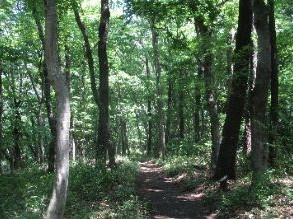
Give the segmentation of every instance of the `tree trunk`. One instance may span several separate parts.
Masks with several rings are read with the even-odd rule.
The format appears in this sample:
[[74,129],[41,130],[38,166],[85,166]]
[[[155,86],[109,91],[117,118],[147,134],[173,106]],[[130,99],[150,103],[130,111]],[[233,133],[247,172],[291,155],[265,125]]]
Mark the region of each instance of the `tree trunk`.
[[150,79],[151,81],[150,75],[149,62],[147,57],[146,60],[146,67],[147,85],[147,90],[148,94],[147,101],[147,114],[148,120],[147,137],[147,142],[146,151],[148,156],[152,155],[151,154],[152,148],[152,121],[151,104],[151,97],[149,93],[150,91]]
[[[71,63],[72,62],[71,59],[70,49],[68,45],[66,43],[65,48],[65,69],[64,67],[66,81],[68,92],[69,92],[70,100],[71,101]],[[73,118],[74,118],[72,114],[71,113],[70,122],[70,130],[69,139],[70,156],[72,159],[72,161],[75,161],[76,157],[76,153],[75,142],[73,132],[74,127],[73,126]]]
[[45,60],[48,72],[48,75],[56,94],[57,105],[56,130],[56,177],[52,195],[46,214],[46,218],[53,219],[63,218],[67,194],[69,170],[69,142],[70,120],[70,99],[65,77],[61,72],[59,63],[58,46],[57,16],[56,1],[54,0],[45,0],[45,12]]
[[154,21],[153,20],[151,24],[152,40],[153,54],[155,70],[156,74],[156,79],[157,99],[157,106],[158,126],[158,148],[156,156],[163,157],[165,156],[165,135],[164,118],[163,103],[163,99],[162,94],[163,96],[163,91],[161,79],[161,68],[159,56],[158,36],[155,25]]
[[250,68],[249,67],[250,62],[252,41],[251,42],[252,19],[252,14],[251,1],[245,0],[240,0],[239,5],[239,9],[238,28],[236,37],[235,60],[234,71],[231,90],[228,99],[226,117],[222,134],[222,142],[221,142],[215,177],[216,179],[220,179],[226,175],[228,176],[228,179],[236,179],[236,155],[241,122],[244,110],[249,73]]
[[270,145],[269,150],[269,162],[272,167],[275,165],[276,153],[274,145],[278,131],[278,105],[279,85],[278,76],[279,72],[278,67],[278,55],[277,50],[276,33],[274,9],[275,8],[274,4],[275,0],[268,0],[269,8],[269,25],[270,31],[271,53],[271,66],[272,70],[271,77],[271,96],[270,117],[270,128],[269,141]]
[[109,166],[111,167],[115,166],[115,150],[111,141],[111,136],[109,114],[109,71],[107,51],[107,43],[109,27],[109,20],[110,16],[109,5],[109,0],[101,0],[101,15],[99,29],[98,55],[99,61],[99,90],[100,100],[99,98],[100,106],[99,111],[98,138],[97,145],[98,143],[97,152],[97,158],[105,159],[105,153],[107,149],[109,159]]
[[203,72],[204,76],[205,90],[206,101],[208,106],[208,110],[210,119],[210,128],[212,144],[211,161],[211,168],[214,169],[216,165],[220,144],[220,125],[217,106],[217,96],[215,90],[215,77],[211,71],[213,58],[210,46],[211,40],[211,33],[208,29],[203,20],[199,20],[197,24],[199,29],[200,34],[203,39],[203,49],[205,53],[202,62]]
[[184,81],[185,73],[186,72],[182,71],[180,77],[179,82],[180,80],[179,89],[179,107],[178,111],[179,121],[179,137],[182,141],[184,138],[185,126],[184,109],[184,97],[185,99],[184,92]]
[[166,146],[168,143],[171,139],[171,121],[172,115],[173,97],[173,82],[170,75],[168,77],[168,92],[167,109],[166,126],[166,131],[165,140]]
[[38,113],[38,124],[37,124],[40,130],[39,134],[38,135],[38,142],[39,146],[37,147],[39,148],[38,151],[39,163],[42,164],[43,164],[44,160],[44,136],[43,131],[45,128],[44,120],[44,116],[43,114],[41,104],[40,109]]
[[3,89],[2,72],[2,65],[0,62],[0,174],[4,173],[3,172],[2,161],[4,159],[4,155],[3,150],[4,152],[3,145]]
[[268,97],[269,84],[271,75],[271,52],[270,33],[268,20],[269,10],[267,6],[263,0],[253,0],[254,23],[258,38],[257,42],[258,46],[257,63],[256,73],[255,86],[252,93],[252,116],[251,120],[252,136],[252,149],[251,153],[252,157],[252,167],[254,174],[254,181],[257,180],[258,176],[265,171],[267,167],[268,157],[267,136],[266,113],[266,108]]
[[71,3],[75,17],[76,22],[82,34],[84,42],[85,52],[85,53],[87,60],[90,75],[91,87],[95,103],[99,106],[99,94],[97,89],[95,71],[94,62],[92,48],[91,48],[89,39],[86,26],[85,25],[82,21],[79,14],[78,10],[78,6],[76,2],[76,0],[71,0]]
[[[45,103],[47,114],[51,136],[51,140],[49,144],[48,153],[48,168],[47,170],[50,174],[50,172],[54,172],[55,168],[55,163],[56,135],[56,118],[51,105],[51,87],[48,76],[48,72],[46,64],[46,62],[44,59],[42,69],[42,74],[44,75],[41,75],[44,81],[44,85],[43,87],[45,99]],[[42,44],[43,50],[44,52],[45,50],[45,38],[43,28],[41,22],[41,20],[36,9],[36,5],[34,3],[32,7],[32,12],[38,31],[39,38]]]
[[201,140],[201,136],[202,129],[200,121],[201,113],[201,93],[199,84],[202,79],[202,67],[199,62],[198,69],[198,73],[197,80],[198,80],[195,84],[195,102],[193,119],[194,127],[194,142],[197,143]]
[[122,151],[122,155],[124,156],[129,155],[128,136],[127,138],[127,127],[126,120],[123,118],[121,118],[120,123],[121,127],[120,125],[121,131],[121,139]]
[[257,41],[258,48],[257,61],[255,84],[254,88],[252,92],[252,109],[251,120],[252,142],[251,154],[252,158],[252,167],[254,174],[254,182],[258,180],[259,175],[267,168],[268,160],[268,151],[267,138],[266,131],[267,133],[266,116],[266,108],[268,97],[269,84],[271,75],[271,52],[270,33],[268,19],[268,8],[263,0],[253,0],[254,23],[258,38]]

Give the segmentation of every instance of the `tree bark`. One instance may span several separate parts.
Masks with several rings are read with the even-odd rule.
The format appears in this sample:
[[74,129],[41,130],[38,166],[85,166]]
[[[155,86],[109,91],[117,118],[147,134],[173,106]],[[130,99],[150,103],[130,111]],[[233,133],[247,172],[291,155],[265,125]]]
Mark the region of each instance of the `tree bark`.
[[217,95],[215,89],[215,77],[212,72],[212,63],[213,57],[212,53],[210,49],[211,37],[211,32],[210,32],[202,19],[200,19],[197,23],[201,37],[203,38],[203,49],[205,53],[201,65],[202,63],[204,77],[205,89],[205,94],[210,120],[210,130],[212,143],[211,162],[211,167],[213,170],[216,166],[217,159],[219,151],[220,143],[220,125],[217,106]]
[[254,181],[266,170],[268,162],[267,130],[266,119],[266,108],[268,97],[268,93],[271,74],[271,53],[270,32],[268,20],[269,10],[264,0],[253,0],[254,23],[258,38],[257,41],[258,46],[257,63],[255,83],[255,86],[252,92],[252,116],[251,120],[252,136],[252,149],[251,153],[252,157],[252,167],[254,174]]
[[234,74],[233,74],[231,90],[227,102],[227,106],[226,117],[222,134],[222,141],[220,147],[219,155],[215,175],[215,179],[220,179],[227,175],[229,179],[236,179],[236,155],[241,122],[244,110],[247,89],[248,85],[249,69],[251,54],[251,49],[252,43],[251,39],[252,21],[252,9],[250,0],[239,0],[239,11],[238,26],[236,38],[236,42],[234,68]]
[[95,71],[94,62],[92,48],[91,48],[89,39],[86,26],[85,25],[82,21],[80,15],[78,11],[78,6],[76,2],[76,0],[71,0],[71,3],[75,17],[76,22],[82,34],[84,42],[85,52],[85,53],[87,60],[90,75],[91,87],[95,103],[99,106],[99,94],[97,89]]
[[[51,134],[51,140],[49,144],[48,155],[48,168],[47,170],[50,174],[50,172],[54,172],[55,168],[55,164],[56,142],[56,117],[51,104],[52,100],[51,99],[51,87],[48,76],[48,72],[45,59],[44,61],[43,59],[42,70],[42,75],[41,75],[44,81],[43,83],[43,87],[45,99],[45,105],[47,113],[48,121]],[[39,38],[42,44],[43,51],[45,51],[45,38],[43,28],[36,7],[35,2],[32,7],[32,13],[37,27]]]
[[3,145],[3,89],[2,72],[2,65],[0,62],[0,174],[4,173],[2,165],[2,160],[4,159],[4,155],[3,150],[4,152]]
[[197,143],[201,140],[202,134],[201,136],[202,131],[201,122],[200,124],[201,110],[201,93],[199,84],[202,79],[202,67],[199,62],[198,67],[198,73],[197,78],[198,82],[196,83],[195,84],[195,92],[194,96],[195,100],[194,113],[193,117],[194,129],[194,142]]
[[152,124],[151,101],[151,97],[149,93],[150,91],[150,79],[151,81],[150,74],[149,61],[147,57],[146,59],[146,67],[147,85],[148,96],[147,99],[147,115],[148,119],[147,136],[147,142],[146,151],[148,156],[152,155],[151,154],[152,148]]
[[171,77],[169,74],[168,79],[168,92],[167,107],[166,124],[166,128],[165,141],[166,145],[168,144],[171,139],[171,121],[172,115],[173,97],[173,83],[171,79]]
[[156,155],[163,158],[165,155],[165,129],[164,125],[165,121],[163,107],[163,97],[162,99],[163,91],[161,79],[161,68],[159,56],[158,36],[155,25],[154,21],[151,22],[152,41],[153,53],[154,63],[156,75],[156,79],[157,99],[157,106],[158,126],[158,148],[157,153]]
[[278,77],[279,73],[278,60],[277,45],[276,38],[275,15],[274,11],[275,6],[274,4],[275,0],[268,0],[269,10],[269,25],[270,31],[271,53],[271,66],[272,70],[271,77],[271,94],[270,117],[270,128],[269,141],[270,145],[269,150],[269,162],[272,167],[275,165],[276,153],[274,145],[278,131],[278,109],[279,84]]
[[69,170],[69,142],[70,120],[70,99],[65,77],[61,72],[59,62],[58,47],[57,12],[55,0],[45,0],[45,60],[50,81],[55,91],[57,101],[56,134],[56,176],[51,199],[46,214],[46,218],[53,219],[63,218],[67,194]]
[[109,0],[101,0],[101,15],[99,29],[98,55],[99,61],[99,93],[100,97],[99,100],[100,104],[99,113],[98,136],[97,158],[100,159],[105,160],[106,150],[107,150],[109,158],[109,166],[114,168],[115,164],[115,150],[113,145],[111,141],[111,136],[109,114],[109,69],[107,51],[107,43],[109,27],[109,20],[110,16],[109,5]]
[[183,70],[180,75],[179,83],[179,107],[178,111],[179,117],[179,137],[182,141],[184,138],[185,126],[184,109],[184,100],[185,96],[184,91],[184,81],[185,73]]

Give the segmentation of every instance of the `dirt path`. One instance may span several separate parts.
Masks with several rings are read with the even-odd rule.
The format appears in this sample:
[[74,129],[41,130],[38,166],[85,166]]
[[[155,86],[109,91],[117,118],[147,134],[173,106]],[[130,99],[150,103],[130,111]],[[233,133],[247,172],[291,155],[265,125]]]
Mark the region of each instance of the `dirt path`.
[[158,166],[154,161],[149,161],[141,163],[140,186],[140,195],[151,204],[151,217],[157,219],[169,219],[173,218],[184,219],[190,219],[205,218],[212,219],[217,217],[213,214],[211,208],[203,205],[203,193],[199,191],[184,192],[181,184],[177,182],[174,178],[168,178],[163,171],[162,167]]

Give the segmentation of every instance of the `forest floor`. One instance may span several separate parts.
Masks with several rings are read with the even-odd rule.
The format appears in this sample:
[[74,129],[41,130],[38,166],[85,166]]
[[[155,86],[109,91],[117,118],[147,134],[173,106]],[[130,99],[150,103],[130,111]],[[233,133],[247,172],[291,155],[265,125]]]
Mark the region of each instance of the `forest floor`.
[[139,193],[142,198],[149,203],[151,209],[150,210],[151,218],[160,219],[169,219],[174,218],[183,219],[188,219],[205,218],[209,219],[216,218],[215,205],[204,201],[204,190],[205,188],[200,185],[190,191],[188,191],[182,182],[184,180],[185,174],[173,177],[168,177],[162,167],[151,160],[141,163],[139,185]]

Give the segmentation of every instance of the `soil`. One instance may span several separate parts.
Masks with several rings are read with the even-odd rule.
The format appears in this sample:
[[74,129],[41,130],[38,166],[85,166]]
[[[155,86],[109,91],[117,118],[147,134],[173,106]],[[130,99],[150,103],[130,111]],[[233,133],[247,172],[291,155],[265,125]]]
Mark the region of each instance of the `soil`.
[[171,177],[167,177],[165,173],[162,168],[153,161],[147,161],[142,163],[141,162],[140,181],[140,196],[150,204],[150,210],[151,218],[160,219],[191,219],[204,218],[211,219],[216,218],[215,209],[211,204],[204,202],[204,192],[202,188],[195,188],[190,191],[183,191],[186,190],[183,186],[182,180],[180,178],[184,178],[184,176]]

